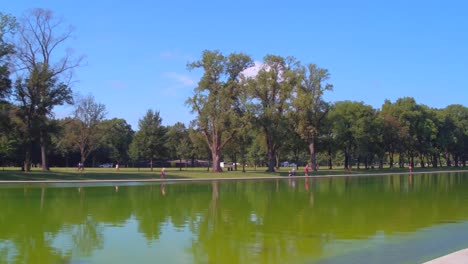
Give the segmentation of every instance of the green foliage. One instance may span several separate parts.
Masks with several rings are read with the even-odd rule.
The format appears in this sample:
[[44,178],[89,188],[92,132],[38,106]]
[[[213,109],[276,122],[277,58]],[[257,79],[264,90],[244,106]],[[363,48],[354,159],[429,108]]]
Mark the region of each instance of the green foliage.
[[4,99],[10,94],[12,85],[11,79],[9,77],[10,73],[8,65],[14,52],[14,47],[12,43],[8,39],[9,36],[13,35],[17,27],[16,20],[13,16],[0,12],[0,100]]
[[306,67],[302,66],[300,72],[301,80],[301,84],[297,86],[295,96],[292,100],[293,110],[291,113],[292,118],[296,123],[294,127],[298,135],[309,145],[310,157],[310,161],[314,170],[316,167],[316,143],[320,134],[320,130],[330,107],[328,103],[323,100],[323,96],[326,91],[330,91],[334,88],[331,84],[325,83],[329,78],[329,74],[328,70],[320,68],[314,64],[310,64]]
[[93,96],[90,95],[83,98],[78,99],[74,111],[74,121],[67,124],[67,132],[71,135],[67,137],[72,139],[75,148],[79,150],[81,158],[81,163],[84,163],[90,154],[103,144],[103,138],[99,135],[101,135],[99,126],[105,117],[106,113],[105,105],[96,102]]
[[253,65],[251,58],[247,55],[240,53],[233,53],[227,56],[223,55],[218,51],[212,51],[204,50],[201,60],[188,64],[189,70],[200,68],[204,71],[203,75],[197,86],[194,90],[194,95],[187,100],[186,104],[192,108],[192,112],[197,113],[196,124],[196,128],[203,134],[212,154],[213,164],[212,171],[217,172],[221,171],[219,157],[221,152],[224,147],[248,122],[243,106],[242,99],[245,98],[245,90],[239,81],[244,70]]
[[360,154],[363,154],[367,155],[372,145],[378,143],[377,139],[372,140],[372,132],[377,131],[377,125],[374,121],[376,118],[376,112],[372,107],[360,102],[342,101],[334,104],[330,114],[330,118],[333,124],[332,132],[334,136],[334,139],[340,149],[343,150],[345,157],[345,169],[350,166],[351,158],[359,158]]
[[115,118],[109,120],[104,120],[98,124],[99,128],[98,129],[101,145],[100,150],[105,153],[103,161],[110,161],[116,163],[127,163],[129,159],[128,149],[133,137],[134,133],[129,124],[123,119]]
[[297,74],[298,64],[295,58],[290,57],[284,58],[280,56],[268,55],[264,57],[262,68],[259,71],[256,76],[248,79],[249,93],[253,104],[252,108],[254,112],[254,122],[261,130],[265,137],[267,149],[268,161],[268,170],[272,173],[276,164],[276,155],[282,141],[282,138],[287,137],[290,132],[288,128],[288,120],[286,114],[290,106],[293,92],[295,87],[300,81]]
[[132,160],[145,159],[151,161],[151,166],[153,165],[153,161],[163,158],[167,156],[166,140],[167,140],[166,135],[167,130],[162,124],[162,120],[158,111],[148,110],[146,114],[139,122],[139,129],[136,133],[130,146]]

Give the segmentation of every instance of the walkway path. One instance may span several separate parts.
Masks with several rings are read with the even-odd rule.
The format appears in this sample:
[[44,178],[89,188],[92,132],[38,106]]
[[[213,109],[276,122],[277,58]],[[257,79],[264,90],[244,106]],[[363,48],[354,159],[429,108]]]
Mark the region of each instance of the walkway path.
[[423,263],[425,264],[457,264],[468,263],[468,249],[465,249],[458,251],[439,258]]

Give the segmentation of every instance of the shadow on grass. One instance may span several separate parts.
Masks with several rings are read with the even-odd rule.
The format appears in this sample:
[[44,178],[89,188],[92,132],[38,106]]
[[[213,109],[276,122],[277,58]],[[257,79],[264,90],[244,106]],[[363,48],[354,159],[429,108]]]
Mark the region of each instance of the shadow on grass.
[[[87,171],[81,173],[77,172],[50,172],[34,171],[30,172],[14,171],[0,171],[0,180],[11,181],[34,181],[57,180],[130,180],[153,179],[160,179],[159,174],[151,173],[127,173],[125,172],[121,173],[99,172],[85,172]],[[175,175],[169,175],[165,178],[170,179],[177,179],[190,178],[190,177]]]
[[[72,168],[55,168],[45,172],[39,170],[35,170],[30,172],[23,172],[19,170],[11,170],[0,171],[0,181],[34,181],[61,180],[65,181],[70,180],[136,180],[160,179],[159,170],[149,171],[139,171],[131,169],[125,169],[118,171],[106,169],[90,169],[83,172],[79,172]],[[273,177],[287,177],[289,169],[284,170],[282,169],[276,172],[271,173],[258,170],[252,170],[245,172],[237,171],[218,173],[214,173],[204,170],[168,170],[166,179],[198,179],[217,178],[221,179],[226,178]],[[315,172],[309,172],[309,176],[333,176],[363,174],[390,174],[409,173],[407,168],[362,169],[354,169],[350,171],[346,171],[343,169],[327,169],[323,168]],[[467,171],[468,167],[440,167],[438,168],[415,168],[412,173],[417,173],[445,171]],[[304,176],[304,172],[299,170],[295,176]]]

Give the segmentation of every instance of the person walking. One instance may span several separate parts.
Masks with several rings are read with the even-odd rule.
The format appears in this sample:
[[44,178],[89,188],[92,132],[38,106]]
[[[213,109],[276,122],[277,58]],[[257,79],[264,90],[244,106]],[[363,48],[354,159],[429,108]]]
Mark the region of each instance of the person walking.
[[165,179],[166,177],[166,172],[165,168],[162,168],[161,172],[160,176],[161,174],[161,179]]
[[309,176],[309,164],[307,163],[304,169],[305,175],[305,176]]

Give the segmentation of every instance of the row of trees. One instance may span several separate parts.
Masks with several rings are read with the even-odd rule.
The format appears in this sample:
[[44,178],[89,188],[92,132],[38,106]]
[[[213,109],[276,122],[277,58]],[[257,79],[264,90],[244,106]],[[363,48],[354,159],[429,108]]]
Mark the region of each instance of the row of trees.
[[323,96],[325,92],[332,90],[333,86],[326,82],[329,78],[329,71],[314,64],[302,65],[294,58],[269,55],[265,56],[259,71],[250,76],[247,74],[253,64],[251,57],[241,53],[235,53],[225,56],[217,51],[205,51],[200,61],[190,64],[188,68],[202,68],[204,73],[194,93],[187,103],[197,115],[195,126],[204,136],[212,154],[213,171],[220,171],[218,160],[223,149],[229,143],[242,146],[249,142],[246,134],[253,129],[263,140],[262,144],[266,149],[269,172],[278,166],[281,154],[292,152],[299,154],[306,144],[308,151],[308,159],[313,169],[317,169],[317,150],[322,151],[331,169],[333,156],[339,152],[343,155],[345,169],[349,169],[352,163],[363,164],[367,168],[377,162],[381,168],[386,159],[392,167],[396,156],[400,167],[406,162],[414,166],[416,157],[422,167],[429,163],[433,166],[442,165],[441,156],[450,167],[453,160],[455,166],[466,163],[468,142],[468,109],[461,105],[451,105],[444,109],[434,109],[424,105],[417,104],[413,98],[402,98],[393,103],[387,100],[379,110],[360,102],[343,101],[332,104],[324,101]]
[[[79,162],[94,165],[105,162],[140,165],[141,160],[152,166],[163,160],[191,160],[202,159],[211,161],[213,173],[221,171],[220,160],[253,165],[267,165],[269,171],[274,171],[282,160],[294,160],[297,164],[309,162],[314,170],[318,164],[332,166],[339,163],[348,169],[353,165],[369,167],[386,164],[402,166],[406,163],[437,166],[444,164],[458,166],[466,163],[468,142],[468,109],[461,105],[452,105],[440,110],[416,103],[413,98],[403,97],[394,102],[386,101],[380,110],[360,102],[347,101],[331,103],[324,100],[323,95],[334,88],[328,82],[329,71],[314,64],[304,65],[294,58],[271,55],[265,56],[262,63],[256,67],[251,57],[242,53],[223,54],[218,51],[204,51],[200,60],[189,64],[189,70],[202,70],[202,76],[192,95],[186,103],[197,116],[188,128],[182,123],[163,127],[159,111],[149,110],[140,121],[137,133],[122,119],[106,120],[105,106],[96,102],[92,96],[73,98],[71,86],[72,70],[80,65],[81,57],[75,58],[60,48],[71,36],[71,29],[63,27],[63,21],[55,19],[50,11],[36,8],[23,17],[19,24],[14,17],[0,14],[0,95],[1,117],[0,156],[4,163],[19,164],[28,172],[33,161],[41,164],[43,170],[47,170],[49,163],[56,166],[66,166]],[[53,107],[64,104],[75,104],[72,117],[58,120],[53,117]],[[11,81],[12,71],[16,77],[15,82]]]

